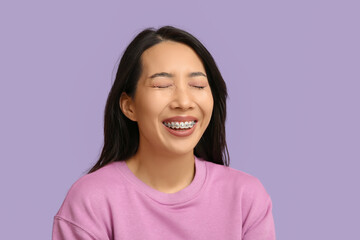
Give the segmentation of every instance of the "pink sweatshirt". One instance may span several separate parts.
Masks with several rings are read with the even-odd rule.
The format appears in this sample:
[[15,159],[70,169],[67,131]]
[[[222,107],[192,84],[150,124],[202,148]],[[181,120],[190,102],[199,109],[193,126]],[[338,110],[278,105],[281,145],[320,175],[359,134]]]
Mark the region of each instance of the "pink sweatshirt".
[[241,171],[195,158],[195,164],[196,172],[193,181],[185,188],[175,193],[164,193],[156,190],[145,184],[133,174],[124,161],[111,163],[93,173],[81,177],[70,189],[58,213],[54,218],[53,233],[53,240],[96,239],[103,240],[107,239],[122,240],[230,240],[275,240],[275,233],[271,199],[261,183],[258,179]]

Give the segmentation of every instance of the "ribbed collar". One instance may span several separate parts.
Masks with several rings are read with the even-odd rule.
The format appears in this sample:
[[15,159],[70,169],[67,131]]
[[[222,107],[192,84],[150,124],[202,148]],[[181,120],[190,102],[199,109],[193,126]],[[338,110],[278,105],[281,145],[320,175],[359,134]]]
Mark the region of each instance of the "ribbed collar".
[[206,177],[207,173],[206,162],[202,159],[195,157],[195,175],[192,182],[185,188],[177,192],[173,193],[167,193],[161,192],[153,188],[146,184],[134,175],[134,174],[128,167],[125,161],[116,162],[120,171],[125,178],[132,183],[137,190],[145,194],[149,197],[158,202],[162,204],[171,205],[183,203],[188,201],[195,197],[198,194],[205,182]]

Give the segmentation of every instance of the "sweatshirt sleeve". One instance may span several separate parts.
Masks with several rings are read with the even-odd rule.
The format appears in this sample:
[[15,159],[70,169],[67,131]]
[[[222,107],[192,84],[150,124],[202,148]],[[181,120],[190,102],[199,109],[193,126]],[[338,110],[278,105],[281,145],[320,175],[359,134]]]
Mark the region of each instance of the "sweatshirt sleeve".
[[71,240],[69,239],[76,240],[94,240],[97,238],[79,226],[69,221],[55,215],[54,220],[52,238],[54,240]]
[[270,197],[259,180],[257,180],[253,186],[253,190],[250,195],[251,196],[246,203],[247,207],[248,207],[246,211],[243,211],[246,213],[243,224],[243,240],[275,240],[275,229],[273,217],[272,212],[272,202]]
[[91,239],[111,239],[111,211],[106,198],[102,181],[96,181],[97,179],[92,178],[88,175],[85,175],[72,185],[65,198],[62,205],[54,218],[53,231],[53,240],[84,239],[84,240]]

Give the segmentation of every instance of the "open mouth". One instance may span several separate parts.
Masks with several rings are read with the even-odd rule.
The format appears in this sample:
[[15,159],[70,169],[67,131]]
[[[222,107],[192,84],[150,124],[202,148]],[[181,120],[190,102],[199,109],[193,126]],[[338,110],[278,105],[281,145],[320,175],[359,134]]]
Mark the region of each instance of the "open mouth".
[[173,130],[183,131],[184,130],[188,130],[193,128],[197,122],[196,120],[192,120],[194,121],[176,122],[178,121],[172,122],[163,122],[164,125],[169,128]]

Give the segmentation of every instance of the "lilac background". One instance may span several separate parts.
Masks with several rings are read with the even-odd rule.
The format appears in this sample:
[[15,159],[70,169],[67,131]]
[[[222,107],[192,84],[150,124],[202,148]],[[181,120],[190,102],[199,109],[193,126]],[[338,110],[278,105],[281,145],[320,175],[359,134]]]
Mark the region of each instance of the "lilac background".
[[213,55],[229,88],[227,136],[231,158],[231,167],[242,170],[258,177],[263,183],[273,200],[277,239],[359,239],[360,213],[359,173],[360,147],[360,83],[360,18],[358,1],[308,1],[240,1],[211,3],[207,1],[127,1],[57,1],[37,1],[0,1],[0,67],[0,104],[1,122],[0,126],[1,192],[0,217],[1,239],[50,239],[53,217],[60,206],[68,189],[96,160],[102,145],[103,110],[108,92],[111,86],[117,60],[126,46],[139,31],[148,26],[174,25],[189,31],[199,38]]

